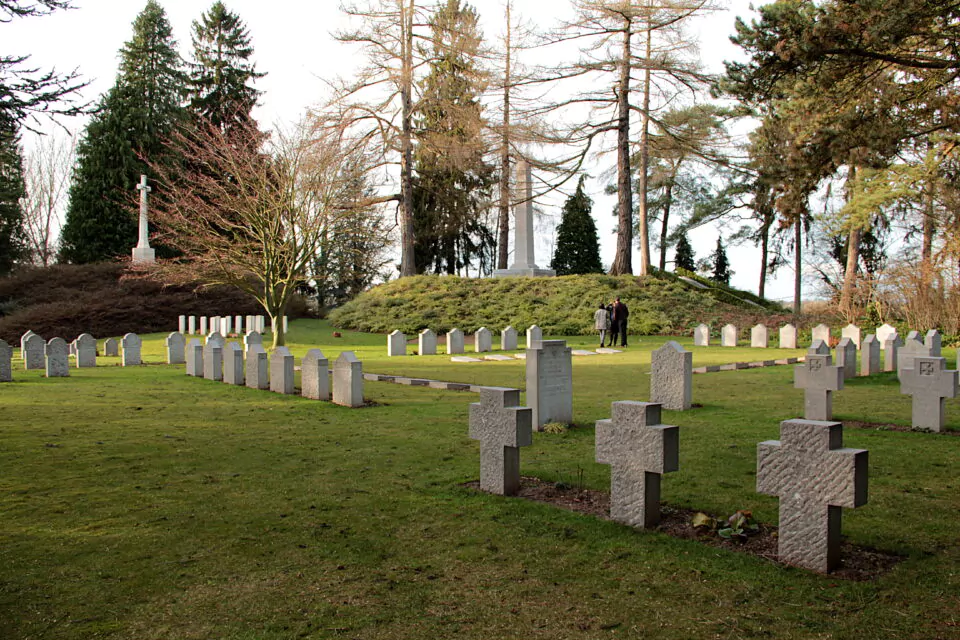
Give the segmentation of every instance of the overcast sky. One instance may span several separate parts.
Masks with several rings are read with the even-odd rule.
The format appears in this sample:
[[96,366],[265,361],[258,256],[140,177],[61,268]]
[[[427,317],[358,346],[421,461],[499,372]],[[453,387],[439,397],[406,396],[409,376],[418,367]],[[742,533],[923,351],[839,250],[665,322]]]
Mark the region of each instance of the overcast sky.
[[[345,24],[338,0],[228,0],[224,3],[246,22],[251,36],[258,70],[268,74],[256,84],[264,93],[255,115],[263,124],[292,124],[324,96],[324,80],[348,74],[360,60],[355,50],[334,40],[330,33]],[[138,0],[74,0],[75,9],[0,25],[0,39],[5,54],[31,54],[31,66],[69,70],[76,67],[91,82],[84,92],[85,99],[95,100],[114,83],[120,47],[131,37],[133,20],[146,3]],[[748,0],[729,0],[724,9],[700,20],[694,30],[699,34],[702,59],[708,70],[720,72],[723,61],[739,57],[739,50],[729,42],[736,16],[752,18]],[[615,250],[613,198],[602,193],[607,179],[592,179],[586,185],[595,203],[593,211],[601,238],[601,257],[606,266],[612,262]],[[161,0],[172,26],[182,55],[187,56],[190,48],[190,24],[213,3],[190,0]],[[569,13],[569,3],[562,0],[515,0],[514,12],[547,29]],[[759,252],[749,245],[728,250],[735,273],[732,285],[756,292]],[[499,33],[503,14],[503,0],[474,0],[489,39]],[[719,230],[714,228],[694,231],[690,238],[698,258],[709,254],[714,248]],[[791,299],[793,273],[785,268],[768,285],[769,298]],[[547,216],[546,223],[559,218],[559,200],[552,199],[538,204]],[[548,249],[552,238],[542,237],[537,243],[537,261],[542,267],[549,263]],[[595,176],[610,168],[613,157],[589,169]],[[84,119],[63,120],[68,129],[82,131]],[[635,251],[634,264],[639,262]]]

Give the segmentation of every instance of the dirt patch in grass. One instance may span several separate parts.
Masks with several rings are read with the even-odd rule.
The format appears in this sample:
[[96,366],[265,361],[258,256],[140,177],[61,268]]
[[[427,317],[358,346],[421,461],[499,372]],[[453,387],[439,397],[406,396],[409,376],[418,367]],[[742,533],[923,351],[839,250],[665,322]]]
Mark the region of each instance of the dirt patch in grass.
[[[759,531],[742,540],[728,540],[720,537],[714,532],[693,528],[691,521],[698,510],[661,504],[661,521],[656,530],[677,538],[697,541],[710,546],[754,555],[782,565],[777,557],[777,542],[778,528],[770,525],[759,523]],[[549,504],[609,521],[609,493],[588,489],[578,489],[558,483],[550,483],[534,477],[522,477],[518,497]],[[869,581],[877,579],[889,571],[900,561],[901,557],[891,553],[843,542],[841,549],[841,566],[832,571],[829,575],[842,579],[856,581]],[[464,485],[479,491],[479,482],[475,481]],[[704,512],[709,516],[720,520],[726,517]]]
[[928,429],[915,428],[911,426],[891,424],[889,423],[879,423],[865,422],[854,420],[844,420],[843,424],[845,428],[885,431],[928,433],[930,434],[960,437],[960,431],[945,430],[939,432]]

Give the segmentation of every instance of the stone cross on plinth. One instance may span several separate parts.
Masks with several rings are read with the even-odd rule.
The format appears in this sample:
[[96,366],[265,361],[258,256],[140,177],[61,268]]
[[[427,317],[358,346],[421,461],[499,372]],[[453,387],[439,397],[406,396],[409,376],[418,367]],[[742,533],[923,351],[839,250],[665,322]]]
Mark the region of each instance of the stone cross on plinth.
[[905,367],[901,373],[901,394],[912,395],[912,427],[930,429],[938,432],[942,430],[944,422],[945,398],[956,398],[958,390],[958,370],[946,370],[946,359],[941,357],[922,357],[913,357],[913,366]]
[[660,494],[661,474],[678,470],[679,427],[660,424],[661,404],[630,401],[612,402],[612,419],[596,421],[596,462],[611,465],[611,498],[610,516],[614,520],[631,526],[647,528],[656,526],[660,519]]
[[141,181],[136,187],[140,192],[139,236],[138,245],[133,249],[132,258],[134,263],[155,263],[155,250],[151,248],[149,244],[148,215],[148,193],[153,190],[147,184],[147,175],[141,175]]
[[778,554],[781,561],[821,572],[829,571],[839,563],[842,507],[855,508],[867,503],[868,450],[842,448],[842,424],[838,422],[815,421],[795,419],[781,422],[780,441],[766,441],[758,444],[757,492],[780,497],[779,515]]
[[525,160],[521,160],[517,163],[516,174],[516,193],[520,196],[520,201],[514,208],[515,212],[514,243],[514,264],[508,269],[501,269],[494,271],[494,277],[515,276],[526,276],[530,277],[553,276],[557,275],[554,270],[541,268],[536,265],[534,257],[533,197],[532,174],[530,164]]
[[808,420],[832,420],[832,392],[843,389],[844,383],[844,377],[843,368],[839,366],[832,366],[832,357],[828,354],[816,354],[808,353],[804,364],[794,367],[794,388],[803,388],[805,392],[804,411],[804,417]]
[[514,495],[520,488],[520,462],[519,447],[532,445],[532,409],[520,406],[520,390],[495,387],[482,387],[480,393],[480,403],[471,403],[469,411],[469,438],[481,441],[480,488],[485,491],[502,495]]

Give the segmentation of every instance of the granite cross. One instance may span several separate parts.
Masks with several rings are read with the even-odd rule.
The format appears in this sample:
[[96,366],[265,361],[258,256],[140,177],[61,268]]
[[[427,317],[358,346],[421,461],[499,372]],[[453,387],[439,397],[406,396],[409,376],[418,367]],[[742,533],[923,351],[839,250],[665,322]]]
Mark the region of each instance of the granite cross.
[[941,357],[920,357],[913,358],[913,366],[904,368],[901,373],[901,394],[912,395],[912,427],[930,429],[934,431],[941,431],[944,423],[945,398],[956,398],[958,390],[958,370],[946,370],[946,359]]
[[532,409],[520,406],[520,390],[495,387],[482,387],[480,393],[480,403],[471,403],[469,413],[469,437],[481,442],[480,489],[502,495],[513,495],[520,489],[520,462],[519,447],[532,445]]
[[841,390],[844,386],[844,376],[843,367],[837,366],[832,366],[832,357],[828,354],[807,354],[804,364],[794,367],[794,387],[804,389],[804,417],[808,420],[830,420],[832,416],[832,392]]

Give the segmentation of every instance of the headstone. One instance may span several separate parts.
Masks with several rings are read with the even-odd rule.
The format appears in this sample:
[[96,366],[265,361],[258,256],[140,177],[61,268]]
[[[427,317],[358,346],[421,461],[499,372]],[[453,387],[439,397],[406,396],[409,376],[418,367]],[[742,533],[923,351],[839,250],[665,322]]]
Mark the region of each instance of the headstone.
[[542,329],[536,325],[531,325],[526,332],[526,349],[538,348],[543,339]]
[[932,357],[941,357],[942,353],[942,337],[938,330],[934,329],[930,329],[926,334],[924,338],[924,345],[928,351],[929,355]]
[[255,321],[253,315],[247,315],[245,319],[244,328],[245,326],[245,335],[257,330]]
[[329,361],[319,349],[310,349],[303,358],[301,365],[301,378],[302,396],[317,400],[330,400]]
[[178,332],[171,332],[166,339],[166,355],[168,364],[178,364],[185,363],[185,354],[186,340],[184,335]]
[[56,336],[46,343],[45,348],[45,374],[47,378],[58,377],[69,377],[69,347],[65,340]]
[[520,464],[519,447],[532,445],[532,412],[530,408],[520,406],[520,390],[495,387],[483,387],[480,391],[480,403],[471,403],[469,411],[469,438],[480,441],[481,456],[480,469],[480,490],[501,495],[514,495],[520,488]]
[[[843,389],[844,383],[843,367],[832,365],[832,358],[829,353],[823,354],[808,354],[804,363],[795,367],[794,372],[794,387],[804,389],[804,419],[809,420],[832,420],[832,392]],[[819,340],[819,344],[826,344]]]
[[359,407],[363,405],[363,384],[362,363],[357,358],[353,351],[345,351],[340,354],[333,366],[333,387],[332,394],[334,404],[350,407]]
[[198,338],[192,338],[186,348],[185,356],[186,366],[186,376],[203,377],[204,373],[203,358],[203,345]]
[[220,331],[223,336],[229,336],[233,331],[233,322],[231,316],[225,316],[221,318],[220,325]]
[[286,346],[281,346],[276,348],[271,355],[270,362],[270,391],[283,394],[293,394],[295,390],[294,379],[294,357]]
[[888,334],[888,339],[884,341],[883,345],[884,355],[883,371],[888,372],[898,371],[898,354],[899,350],[903,345],[903,341],[894,330],[893,334]]
[[125,367],[128,366],[137,366],[142,364],[141,351],[141,339],[135,333],[128,333],[123,336],[121,340],[121,365]]
[[282,321],[284,334],[287,334],[289,330],[289,325],[288,316],[284,315]]
[[104,341],[104,357],[119,357],[119,342],[114,338],[109,338]]
[[651,402],[658,403],[668,410],[684,411],[690,409],[692,405],[692,352],[686,351],[676,341],[669,341],[651,354],[650,398]]
[[197,333],[197,329],[196,316],[192,315],[188,317],[187,332],[189,335],[193,335]]
[[428,328],[419,333],[418,340],[418,351],[419,355],[436,355],[437,351],[437,336],[433,331]]
[[848,338],[853,342],[856,349],[860,349],[861,337],[861,329],[857,326],[851,323],[841,330],[841,338]]
[[224,346],[223,351],[223,383],[239,386],[243,386],[245,382],[244,357],[243,349],[237,342],[231,341]]
[[918,331],[910,331],[902,347],[898,350],[897,363],[898,379],[902,378],[902,372],[904,368],[913,366],[913,359],[916,357],[930,357],[929,351],[924,343],[922,338]]
[[540,342],[540,348],[526,350],[526,396],[527,402],[533,410],[533,428],[538,431],[542,430],[543,425],[554,422],[568,424],[572,422],[572,352],[563,340],[547,340]]
[[178,319],[178,332],[182,334],[186,334],[187,328],[187,319],[185,315],[180,315]]
[[808,350],[808,354],[813,355],[831,355],[831,349],[825,341],[819,340],[815,340],[811,345]]
[[222,348],[226,343],[226,339],[218,332],[212,332],[206,339],[206,343],[208,344],[212,342],[218,344]]
[[210,326],[209,328],[211,333],[218,333],[223,334],[221,323],[221,316],[213,316],[210,320]]
[[449,331],[446,336],[447,352],[448,355],[464,353],[464,335],[462,331],[457,328],[454,328]]
[[31,330],[29,330],[23,334],[22,334],[20,342],[21,354],[21,360],[25,362],[26,360],[26,350],[25,348],[27,339],[31,336],[36,334]]
[[841,508],[855,508],[867,503],[868,454],[866,450],[842,448],[842,423],[794,419],[781,422],[780,440],[762,442],[758,446],[757,492],[780,496],[778,554],[781,561],[821,572],[828,571],[838,565],[841,539]]
[[265,320],[265,316],[259,315],[257,318],[258,326],[258,330],[261,334],[265,332],[266,324]]
[[946,370],[946,359],[941,357],[932,357],[918,356],[913,359],[912,366],[905,367],[901,374],[901,394],[912,395],[912,427],[917,428],[928,429],[939,432],[943,429],[945,413],[945,398],[956,398],[958,390],[958,370]]
[[398,330],[395,330],[387,336],[388,356],[405,356],[407,341],[406,335]]
[[704,347],[709,346],[709,326],[705,324],[699,324],[694,330],[694,346],[702,346]]
[[83,333],[75,339],[76,351],[76,364],[77,368],[87,368],[96,367],[97,357],[97,342],[95,338],[89,334]]
[[45,368],[45,358],[46,342],[41,336],[31,333],[22,342],[22,351],[26,370],[41,370]]
[[874,334],[870,334],[865,338],[861,348],[861,376],[870,376],[879,373],[881,368],[880,357],[880,342]]
[[221,342],[217,340],[208,340],[203,349],[203,377],[208,380],[219,381],[223,381],[223,354],[224,350]]
[[243,336],[244,334],[243,316],[239,315],[234,316],[234,330],[237,336]]
[[844,379],[848,379],[856,377],[857,365],[857,347],[849,337],[843,337],[838,343],[836,349],[836,364],[844,369]]
[[885,323],[884,324],[876,328],[876,335],[878,340],[881,344],[886,342],[891,336],[897,334],[896,328],[889,324]]
[[516,185],[514,193],[522,199],[514,207],[515,216],[514,237],[514,264],[508,269],[499,269],[494,271],[494,277],[519,276],[532,277],[555,276],[555,271],[550,269],[544,269],[537,266],[534,259],[534,240],[533,193],[532,174],[530,164],[522,158],[516,165]]
[[751,330],[751,348],[768,348],[768,328],[762,324],[756,324]]
[[244,338],[244,346],[247,351],[252,345],[257,344],[262,346],[263,343],[262,336],[259,332],[255,331],[249,331]]
[[797,349],[797,330],[795,326],[791,324],[787,324],[779,329],[779,347],[782,349]]
[[155,262],[155,250],[149,246],[148,207],[148,194],[152,189],[147,184],[147,175],[141,175],[140,182],[135,188],[140,191],[140,204],[138,228],[138,245],[132,249],[132,262],[146,264]]
[[501,350],[506,351],[510,351],[517,350],[518,346],[518,337],[517,332],[511,325],[501,331]]
[[823,341],[829,346],[831,341],[830,328],[826,325],[821,323],[812,329],[812,342],[819,340]]
[[12,382],[12,359],[13,349],[9,344],[2,340],[0,340],[0,382]]
[[210,333],[209,328],[208,318],[205,316],[200,316],[200,327],[199,331],[201,335],[205,336]]
[[492,335],[490,331],[484,327],[480,327],[475,334],[475,352],[480,353],[492,351]]
[[629,401],[612,402],[612,419],[597,421],[595,426],[596,462],[611,465],[610,519],[632,526],[647,528],[656,526],[660,520],[660,496],[661,474],[678,470],[679,429],[675,426],[661,424],[661,408],[660,404]]
[[252,388],[260,390],[265,390],[270,388],[268,368],[268,356],[261,343],[252,343],[247,347],[245,365],[245,380],[246,386]]
[[736,347],[738,339],[738,328],[731,324],[726,324],[721,330],[721,346],[726,347]]

